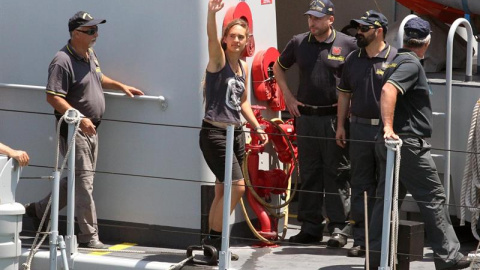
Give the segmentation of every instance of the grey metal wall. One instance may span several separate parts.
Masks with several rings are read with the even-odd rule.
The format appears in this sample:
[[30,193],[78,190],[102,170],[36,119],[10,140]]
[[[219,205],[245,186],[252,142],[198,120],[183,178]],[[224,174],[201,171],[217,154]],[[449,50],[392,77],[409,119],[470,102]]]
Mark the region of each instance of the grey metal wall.
[[[200,185],[197,181],[213,182],[214,178],[204,163],[198,145],[198,129],[175,127],[180,126],[199,127],[203,116],[202,94],[199,87],[207,64],[206,17],[207,1],[147,0],[85,0],[81,1],[49,0],[0,1],[0,83],[26,84],[45,86],[48,66],[56,51],[66,44],[69,37],[67,25],[68,20],[76,11],[85,10],[97,18],[105,18],[107,23],[99,26],[99,38],[95,47],[103,72],[113,78],[142,89],[148,95],[165,95],[169,108],[163,112],[157,102],[128,99],[106,96],[107,108],[100,130],[100,150],[97,170],[103,172],[113,172],[118,174],[96,173],[94,192],[99,218],[104,219],[196,229],[200,229]],[[44,92],[39,90],[17,90],[9,88],[0,88],[0,140],[14,147],[27,150],[33,165],[25,169],[23,176],[49,175],[52,171],[45,166],[54,166],[54,116],[4,111],[17,110],[50,113],[54,111],[46,104]],[[261,5],[260,1],[248,0],[253,14],[257,50],[276,47],[275,5]],[[49,183],[35,180],[22,180],[17,191],[19,200],[23,203],[39,199],[47,193],[50,187]],[[222,22],[226,9],[237,4],[238,0],[226,0],[226,8],[218,14],[218,22]],[[126,176],[121,174],[144,175],[151,177]],[[126,120],[132,123],[115,122],[107,120]]]

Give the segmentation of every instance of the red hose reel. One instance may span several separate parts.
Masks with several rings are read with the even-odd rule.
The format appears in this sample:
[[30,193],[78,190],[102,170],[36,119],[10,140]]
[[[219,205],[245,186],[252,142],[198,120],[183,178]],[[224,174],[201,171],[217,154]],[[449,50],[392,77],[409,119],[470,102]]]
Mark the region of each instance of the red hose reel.
[[252,66],[252,76],[254,93],[257,99],[264,101],[268,101],[270,108],[274,111],[280,111],[285,110],[286,107],[284,102],[283,95],[280,89],[275,80],[273,72],[273,66],[277,60],[280,54],[276,48],[271,47],[266,50],[261,51],[256,54],[253,61]]

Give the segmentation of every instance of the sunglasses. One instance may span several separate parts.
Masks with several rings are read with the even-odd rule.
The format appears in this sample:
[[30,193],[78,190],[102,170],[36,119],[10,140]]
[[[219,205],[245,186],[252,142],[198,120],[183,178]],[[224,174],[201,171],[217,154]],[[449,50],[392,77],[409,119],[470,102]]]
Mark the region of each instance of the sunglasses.
[[94,28],[90,28],[87,30],[83,30],[75,29],[78,31],[86,34],[91,36],[95,34],[96,32],[97,34],[98,28],[99,27],[92,27]]
[[369,31],[370,29],[374,29],[378,28],[370,25],[360,25],[362,26],[358,26],[357,29],[364,33]]

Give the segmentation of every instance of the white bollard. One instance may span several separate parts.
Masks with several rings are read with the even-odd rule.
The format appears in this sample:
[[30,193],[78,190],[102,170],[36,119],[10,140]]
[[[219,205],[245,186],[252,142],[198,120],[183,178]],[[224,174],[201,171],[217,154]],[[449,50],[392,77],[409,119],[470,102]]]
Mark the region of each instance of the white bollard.
[[4,156],[0,156],[0,269],[9,270],[19,270],[19,257],[21,254],[21,242],[19,238],[19,235],[22,229],[22,217],[25,212],[24,206],[15,202],[15,192],[19,177],[19,173],[20,169],[17,163],[14,167],[14,161]]
[[19,264],[19,257],[21,254],[21,242],[19,238],[19,235],[22,229],[22,216],[25,212],[24,206],[18,203],[0,204],[0,269],[9,270],[16,270],[20,269]]

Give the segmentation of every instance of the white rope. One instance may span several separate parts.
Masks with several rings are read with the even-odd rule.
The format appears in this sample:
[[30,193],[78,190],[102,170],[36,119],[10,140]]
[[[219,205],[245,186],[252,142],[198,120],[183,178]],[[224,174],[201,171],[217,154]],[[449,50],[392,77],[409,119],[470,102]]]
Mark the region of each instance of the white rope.
[[390,267],[396,270],[396,265],[397,257],[396,259],[397,252],[398,236],[399,218],[398,209],[399,177],[401,157],[401,148],[403,143],[401,139],[396,140],[386,140],[385,143],[386,147],[396,152],[395,169],[393,183],[392,209],[392,219],[391,223],[392,228],[391,235],[390,260]]
[[480,152],[480,144],[479,139],[480,129],[480,118],[478,117],[480,108],[480,101],[477,102],[473,111],[471,124],[468,138],[467,151],[466,162],[462,184],[461,195],[461,217],[461,226],[465,225],[466,206],[471,213],[471,227],[472,233],[477,240],[480,241],[480,237],[477,232],[477,226],[480,212],[479,198],[480,179],[479,162],[477,153]]
[[[64,115],[62,116],[58,122],[56,132],[57,142],[55,162],[55,171],[58,171],[59,158],[60,134],[61,125],[64,120],[67,124],[71,124],[75,123],[75,128],[74,133],[71,140],[68,145],[68,149],[61,166],[60,171],[60,176],[62,174],[67,162],[70,151],[75,142],[75,138],[77,133],[79,129],[81,117],[81,113],[73,108],[66,111]],[[40,223],[33,242],[28,256],[25,263],[22,264],[24,270],[30,270],[33,258],[37,251],[38,251],[48,235],[50,234],[50,226],[51,228],[50,219],[48,222],[46,233],[42,232],[41,231],[46,220],[47,215],[50,209],[52,199],[50,195],[49,200],[45,209],[46,209]],[[68,117],[69,113],[73,111],[76,117]],[[37,243],[38,239],[41,234],[43,234],[41,240]]]

